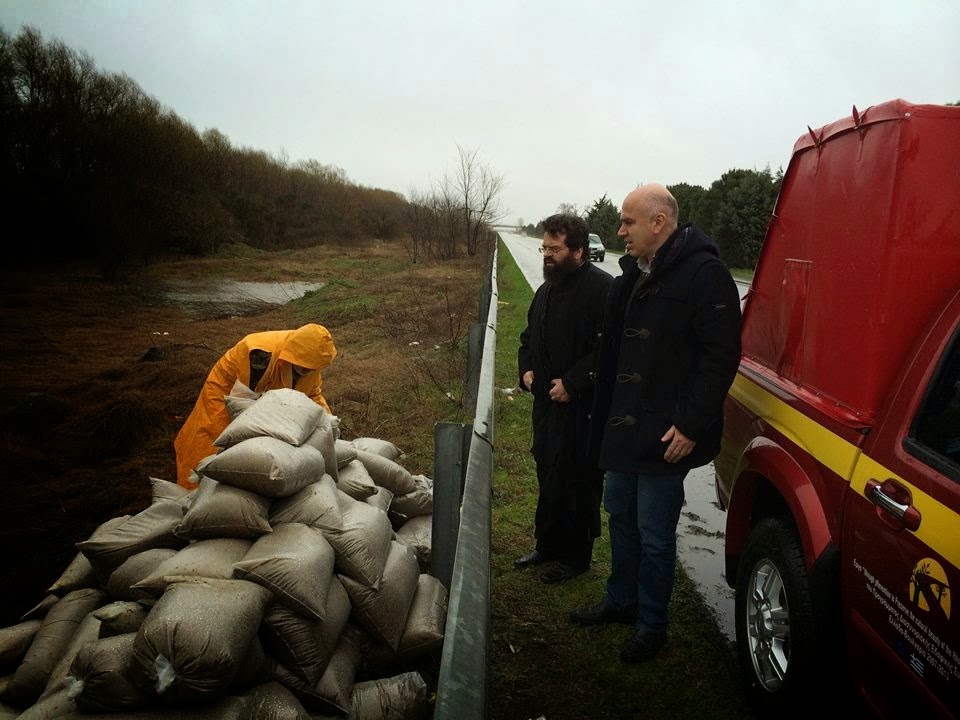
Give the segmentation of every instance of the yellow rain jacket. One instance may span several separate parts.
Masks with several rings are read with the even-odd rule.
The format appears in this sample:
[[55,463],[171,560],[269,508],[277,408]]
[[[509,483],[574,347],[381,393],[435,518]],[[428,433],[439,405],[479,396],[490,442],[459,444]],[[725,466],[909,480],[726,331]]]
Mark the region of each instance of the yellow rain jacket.
[[[237,379],[249,387],[251,374],[250,353],[255,350],[270,352],[269,364],[254,390],[259,393],[278,388],[293,388],[302,392],[330,412],[329,406],[322,394],[322,369],[330,365],[337,353],[329,330],[317,324],[307,324],[295,330],[267,331],[247,335],[217,361],[208,376],[192,411],[174,441],[179,484],[190,489],[197,486],[189,481],[191,472],[201,459],[216,452],[213,442],[227,426],[231,419],[226,408],[225,398],[232,390]],[[294,381],[293,365],[310,370]]]

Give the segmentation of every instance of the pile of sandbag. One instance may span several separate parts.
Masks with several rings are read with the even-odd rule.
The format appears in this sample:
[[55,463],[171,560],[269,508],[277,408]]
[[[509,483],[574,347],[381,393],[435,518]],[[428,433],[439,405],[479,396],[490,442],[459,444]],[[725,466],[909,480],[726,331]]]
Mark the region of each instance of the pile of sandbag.
[[274,390],[230,405],[233,420],[215,443],[219,451],[197,464],[195,491],[153,477],[153,503],[137,515],[114,518],[96,529],[44,599],[19,624],[0,630],[0,673],[13,673],[3,680],[2,701],[12,716],[32,719],[103,716],[114,718],[304,718],[315,717],[386,718],[419,717],[426,711],[426,682],[408,665],[442,646],[447,604],[447,588],[429,574],[433,487],[429,478],[411,475],[398,461],[402,453],[390,442],[376,438],[340,439],[337,419],[298,391]]

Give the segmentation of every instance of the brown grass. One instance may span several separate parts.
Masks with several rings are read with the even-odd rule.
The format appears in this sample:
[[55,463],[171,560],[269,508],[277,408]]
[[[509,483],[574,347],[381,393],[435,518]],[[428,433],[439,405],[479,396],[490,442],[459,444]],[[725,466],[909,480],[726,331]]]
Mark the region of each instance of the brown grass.
[[[156,264],[114,285],[102,282],[93,269],[72,268],[11,274],[0,288],[0,472],[4,495],[0,507],[0,538],[7,551],[0,580],[5,593],[0,626],[10,625],[40,600],[77,552],[74,546],[104,520],[143,509],[150,501],[149,476],[175,480],[173,441],[211,366],[223,352],[249,332],[296,327],[306,322],[319,322],[330,329],[338,349],[338,357],[325,374],[325,395],[341,421],[344,437],[374,436],[389,439],[406,451],[404,463],[414,473],[432,474],[432,431],[437,418],[437,404],[457,417],[467,326],[475,320],[483,263],[468,259],[437,265],[410,265],[399,245],[370,243],[349,248],[319,248],[266,255],[246,250],[242,255]],[[252,313],[224,317],[213,308],[200,317],[163,301],[162,286],[167,279],[223,277],[254,280],[305,280],[331,283],[324,291],[282,307],[251,306]]]

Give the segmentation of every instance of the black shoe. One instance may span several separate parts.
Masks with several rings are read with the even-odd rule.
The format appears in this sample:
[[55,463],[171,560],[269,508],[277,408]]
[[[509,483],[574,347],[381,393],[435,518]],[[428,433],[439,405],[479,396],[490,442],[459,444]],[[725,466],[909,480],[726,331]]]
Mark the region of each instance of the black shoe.
[[587,568],[576,568],[565,563],[559,562],[547,569],[540,575],[540,581],[549,584],[562,582],[577,576],[586,572]]
[[655,658],[666,641],[666,636],[652,635],[642,631],[638,631],[622,645],[620,655],[621,661],[632,664],[645,662]]
[[629,625],[634,625],[636,621],[636,608],[632,607],[620,609],[614,607],[604,600],[589,607],[575,610],[570,613],[570,621],[582,625],[594,625],[610,623],[617,623]]
[[516,559],[514,563],[515,568],[520,569],[539,565],[548,561],[536,550],[533,551]]

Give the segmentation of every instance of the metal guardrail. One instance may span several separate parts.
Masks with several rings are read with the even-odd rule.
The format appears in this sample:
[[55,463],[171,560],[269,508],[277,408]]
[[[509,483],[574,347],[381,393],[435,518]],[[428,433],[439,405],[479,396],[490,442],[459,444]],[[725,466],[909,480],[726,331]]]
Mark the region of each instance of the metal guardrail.
[[[480,316],[486,318],[485,324],[477,323],[477,332],[471,332],[468,352],[466,401],[476,400],[474,424],[438,423],[435,431],[434,488],[434,507],[432,545],[432,571],[449,589],[448,609],[433,720],[480,720],[487,717],[490,608],[490,562],[494,427],[493,422],[497,317],[497,246],[494,242],[488,283],[481,297]],[[482,347],[477,345],[482,335]]]

